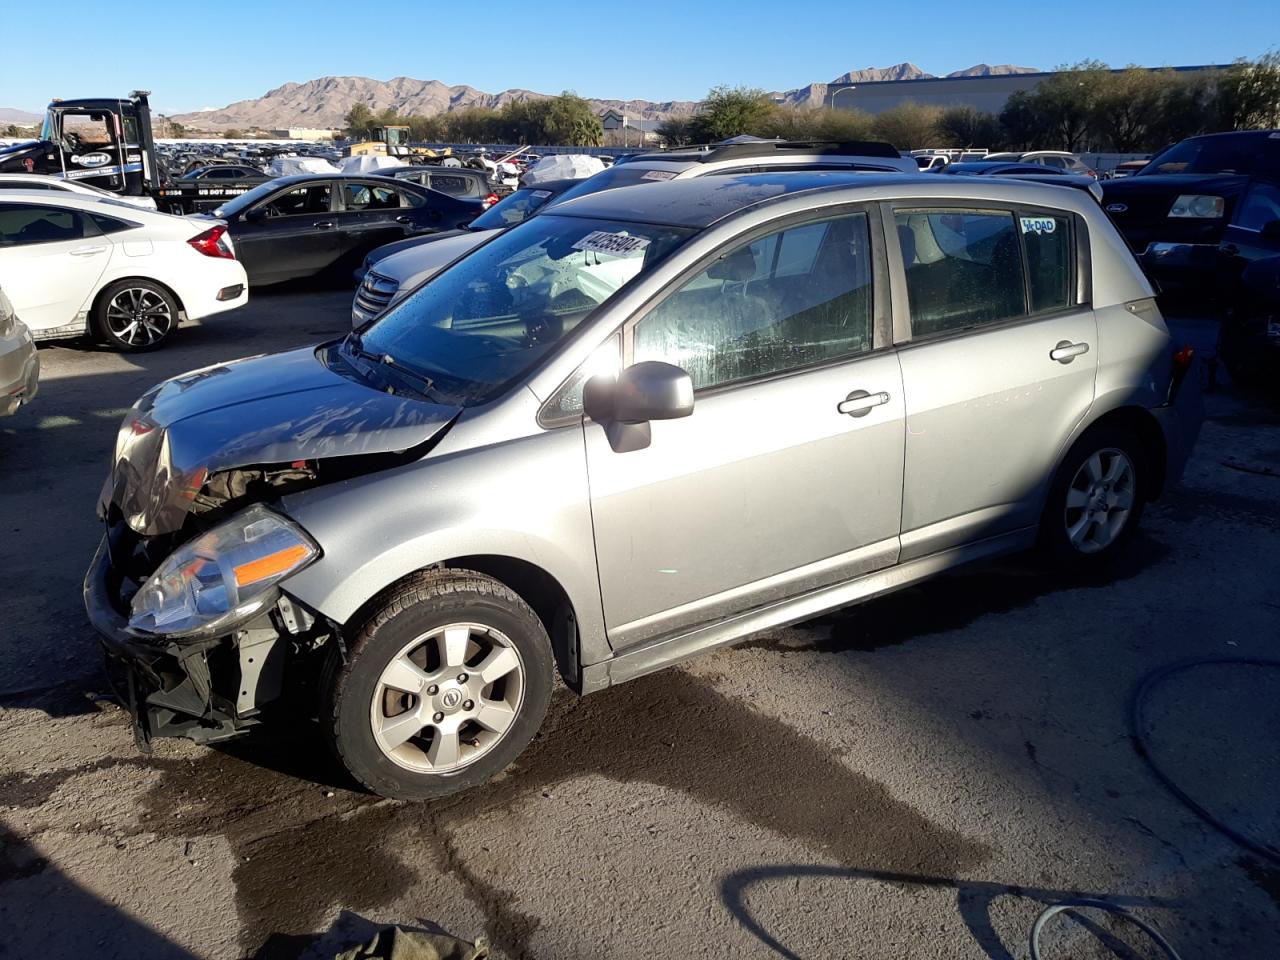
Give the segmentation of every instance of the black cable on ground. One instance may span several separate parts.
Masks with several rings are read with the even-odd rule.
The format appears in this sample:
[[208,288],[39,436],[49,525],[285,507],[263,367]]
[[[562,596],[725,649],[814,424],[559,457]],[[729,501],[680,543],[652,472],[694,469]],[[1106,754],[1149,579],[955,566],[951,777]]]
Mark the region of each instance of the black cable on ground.
[[1280,660],[1259,658],[1207,657],[1180,661],[1158,669],[1147,675],[1136,687],[1129,706],[1130,737],[1135,750],[1162,784],[1203,820],[1247,850],[1275,864],[1280,864],[1280,849],[1252,838],[1236,830],[1215,816],[1174,782],[1157,763],[1147,743],[1145,720],[1143,710],[1146,699],[1152,688],[1170,676],[1196,667],[1210,665],[1244,665],[1280,668]]
[[1037,918],[1032,928],[1030,938],[1030,960],[1042,960],[1039,943],[1039,938],[1048,921],[1058,914],[1066,911],[1083,908],[1099,909],[1120,917],[1135,925],[1160,947],[1169,960],[1183,960],[1180,956],[1156,929],[1123,907],[1103,900],[1091,899],[1073,899],[1060,902],[1047,907]]
[[[1275,864],[1280,864],[1280,849],[1252,838],[1234,829],[1215,816],[1173,781],[1156,762],[1147,741],[1144,705],[1151,690],[1170,676],[1199,666],[1218,665],[1238,666],[1242,665],[1280,668],[1280,660],[1260,658],[1202,657],[1172,663],[1147,674],[1136,686],[1129,702],[1130,739],[1135,750],[1160,782],[1200,818],[1247,850]],[[1160,947],[1169,960],[1181,960],[1180,956],[1156,929],[1125,908],[1104,900],[1092,899],[1073,899],[1050,905],[1036,919],[1030,934],[1030,960],[1042,960],[1039,939],[1048,921],[1060,913],[1079,908],[1094,908],[1121,917],[1139,928]]]

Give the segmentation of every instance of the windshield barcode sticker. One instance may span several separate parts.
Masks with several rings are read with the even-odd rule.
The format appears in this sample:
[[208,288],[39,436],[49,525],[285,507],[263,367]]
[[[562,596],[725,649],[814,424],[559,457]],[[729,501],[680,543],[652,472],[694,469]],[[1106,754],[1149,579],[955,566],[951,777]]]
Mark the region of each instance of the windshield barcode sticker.
[[572,245],[573,249],[578,250],[604,253],[616,255],[624,255],[634,253],[645,249],[650,243],[649,239],[620,233],[616,234],[605,231],[593,231]]
[[655,170],[651,170],[642,175],[640,179],[643,180],[665,181],[675,178],[676,174],[670,171]]
[[539,199],[544,199],[552,195],[551,191],[545,190],[533,190],[532,195]]
[[1050,217],[1020,217],[1022,233],[1026,234],[1030,233],[1041,234],[1050,234],[1055,232],[1056,224],[1054,218]]

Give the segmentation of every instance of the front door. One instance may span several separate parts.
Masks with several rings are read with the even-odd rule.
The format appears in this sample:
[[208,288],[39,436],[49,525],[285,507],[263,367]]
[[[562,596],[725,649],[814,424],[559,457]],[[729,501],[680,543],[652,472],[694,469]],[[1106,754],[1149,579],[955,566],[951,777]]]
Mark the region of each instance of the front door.
[[333,186],[331,181],[307,181],[286,188],[246,211],[231,226],[238,257],[244,265],[251,285],[269,284],[314,275],[333,265],[340,255],[339,233],[335,216],[331,209]]
[[646,449],[615,453],[601,425],[585,422],[588,469],[599,573],[609,639],[616,649],[632,647],[752,606],[773,602],[892,564],[897,559],[903,460],[903,398],[898,360],[891,351],[878,351],[876,316],[883,316],[884,286],[872,255],[868,213],[860,211],[789,226],[731,246],[626,328],[630,361],[663,360],[685,368],[695,382],[695,410],[687,419],[652,423],[652,441]]
[[1077,282],[1076,221],[1071,213],[1046,210],[967,208],[952,206],[886,209],[886,220],[895,226],[899,245],[890,260],[905,279],[906,304],[895,303],[906,404],[906,448],[901,559],[906,560],[1036,524],[1039,494],[1062,452],[1063,441],[1086,414],[1093,401],[1099,350],[1096,319]]

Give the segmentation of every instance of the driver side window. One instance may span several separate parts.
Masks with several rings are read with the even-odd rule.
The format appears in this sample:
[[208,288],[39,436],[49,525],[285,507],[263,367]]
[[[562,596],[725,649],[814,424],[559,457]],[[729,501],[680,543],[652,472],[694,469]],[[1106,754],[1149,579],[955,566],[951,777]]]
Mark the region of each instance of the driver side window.
[[866,215],[861,213],[790,227],[729,250],[670,295],[637,324],[633,333],[633,361],[662,360],[684,368],[699,389],[775,374],[808,365],[855,356],[872,349],[873,313],[870,237]]
[[327,182],[300,186],[276,196],[262,205],[262,209],[266,210],[268,217],[277,217],[323,213],[330,212],[331,185]]

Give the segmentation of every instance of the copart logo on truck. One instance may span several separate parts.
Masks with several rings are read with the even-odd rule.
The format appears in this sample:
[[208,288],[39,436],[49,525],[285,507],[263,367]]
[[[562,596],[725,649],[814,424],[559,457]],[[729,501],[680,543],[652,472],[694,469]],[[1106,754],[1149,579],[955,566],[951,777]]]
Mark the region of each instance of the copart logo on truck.
[[70,158],[72,162],[83,166],[92,167],[97,167],[108,163],[113,159],[109,154],[102,152],[94,152],[86,154],[78,155],[73,154]]

